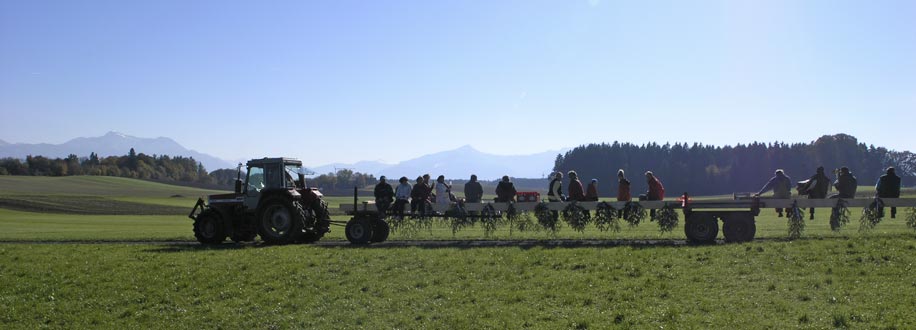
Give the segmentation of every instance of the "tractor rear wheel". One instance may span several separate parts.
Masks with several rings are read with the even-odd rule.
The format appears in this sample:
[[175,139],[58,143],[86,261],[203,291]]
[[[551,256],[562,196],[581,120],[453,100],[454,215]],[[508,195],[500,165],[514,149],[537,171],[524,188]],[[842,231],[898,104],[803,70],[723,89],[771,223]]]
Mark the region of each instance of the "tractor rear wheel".
[[724,221],[723,230],[725,241],[730,243],[737,242],[745,242],[752,241],[756,232],[756,226],[753,217],[754,216],[741,214],[732,214]]
[[685,220],[685,234],[690,242],[696,244],[707,244],[714,243],[718,233],[718,222],[712,215],[700,213],[694,213]]
[[359,218],[352,218],[347,224],[345,230],[346,238],[353,244],[366,244],[370,243],[373,236],[373,225],[371,219]]
[[265,201],[259,217],[258,230],[262,240],[267,243],[272,244],[286,244],[294,242],[302,238],[303,232],[303,222],[305,217],[305,213],[299,201],[281,197],[275,197]]
[[195,237],[201,244],[219,244],[223,242],[227,236],[226,229],[226,225],[219,213],[209,209],[200,213],[195,220],[193,225]]
[[382,242],[386,241],[390,233],[390,226],[385,220],[381,219],[377,219],[373,221],[373,230],[372,235],[371,242]]

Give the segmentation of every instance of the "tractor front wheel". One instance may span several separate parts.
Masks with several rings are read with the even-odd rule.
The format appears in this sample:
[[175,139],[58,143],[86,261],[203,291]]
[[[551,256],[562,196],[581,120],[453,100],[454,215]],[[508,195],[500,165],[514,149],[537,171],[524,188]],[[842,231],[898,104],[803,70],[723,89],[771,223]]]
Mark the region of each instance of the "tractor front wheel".
[[195,237],[201,244],[219,244],[223,242],[227,236],[226,229],[226,225],[219,214],[212,210],[205,210],[199,214],[195,220],[193,225]]
[[371,220],[362,218],[352,218],[347,224],[345,230],[346,238],[353,244],[368,244],[373,239],[373,225]]

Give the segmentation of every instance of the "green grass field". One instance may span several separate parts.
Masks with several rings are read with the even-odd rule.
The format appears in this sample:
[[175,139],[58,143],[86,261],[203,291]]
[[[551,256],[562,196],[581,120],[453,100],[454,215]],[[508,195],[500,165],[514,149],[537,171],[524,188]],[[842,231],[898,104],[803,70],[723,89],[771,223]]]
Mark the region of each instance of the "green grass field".
[[[916,233],[903,223],[909,210],[901,209],[897,219],[885,219],[872,231],[858,232],[859,210],[853,210],[851,224],[838,233],[828,229],[828,209],[820,209],[800,240],[786,240],[786,220],[765,209],[758,220],[757,242],[704,246],[675,246],[649,243],[607,247],[508,244],[504,247],[443,247],[424,243],[359,247],[337,244],[274,246],[224,244],[216,248],[176,242],[194,240],[187,213],[198,197],[217,192],[118,178],[84,177],[46,178],[0,177],[0,201],[18,201],[19,206],[0,208],[0,329],[63,328],[245,328],[262,329],[439,328],[558,329],[652,328],[656,329],[827,328],[908,329],[916,327],[916,277],[912,276],[916,262]],[[479,225],[454,233],[443,223],[410,234],[394,233],[390,240],[492,240],[611,239],[683,242],[683,227],[661,235],[655,222],[646,222],[635,228],[624,225],[620,232],[601,232],[591,227],[582,234],[565,227],[555,236],[542,231],[510,231],[504,226],[487,236]],[[336,227],[323,241],[344,241],[341,227]],[[332,209],[353,199],[346,197],[328,197]],[[79,244],[60,242],[113,241],[120,243]],[[176,243],[130,244],[150,240]]]

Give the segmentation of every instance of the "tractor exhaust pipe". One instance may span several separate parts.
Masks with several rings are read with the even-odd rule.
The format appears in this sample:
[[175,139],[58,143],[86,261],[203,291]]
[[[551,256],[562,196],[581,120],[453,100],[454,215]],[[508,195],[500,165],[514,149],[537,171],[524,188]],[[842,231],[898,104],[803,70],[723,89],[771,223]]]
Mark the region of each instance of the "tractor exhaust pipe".
[[358,199],[358,187],[356,186],[354,186],[353,193],[353,209],[355,213],[357,211]]

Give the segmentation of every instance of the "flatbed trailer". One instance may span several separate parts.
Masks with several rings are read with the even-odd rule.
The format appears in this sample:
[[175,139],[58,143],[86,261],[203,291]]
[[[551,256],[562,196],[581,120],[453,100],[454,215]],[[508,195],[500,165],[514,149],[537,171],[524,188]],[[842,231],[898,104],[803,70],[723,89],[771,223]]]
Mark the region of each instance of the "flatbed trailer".
[[[718,235],[720,220],[726,242],[743,242],[753,240],[756,232],[755,216],[759,215],[761,209],[772,208],[786,209],[787,215],[796,210],[805,210],[811,208],[866,208],[877,204],[886,207],[916,207],[916,198],[897,198],[809,199],[805,198],[777,199],[762,197],[754,197],[727,199],[703,199],[693,200],[686,195],[676,200],[650,201],[639,201],[537,202],[504,203],[500,202],[460,203],[461,209],[469,214],[479,214],[483,212],[531,212],[539,208],[554,211],[565,211],[573,202],[579,208],[590,211],[610,207],[619,211],[637,204],[640,208],[650,210],[669,209],[681,209],[684,215],[684,229],[687,240],[693,243],[713,243]],[[384,221],[385,216],[378,213],[373,202],[366,201],[359,203],[354,195],[354,204],[340,204],[340,210],[354,217],[349,222],[359,221],[370,222]],[[434,204],[430,205],[434,212],[432,216],[447,216],[448,212],[455,209],[458,203]],[[354,241],[349,234],[352,227],[348,222],[348,238],[354,243],[367,243],[370,241]],[[371,228],[363,228],[360,230],[371,230]]]

